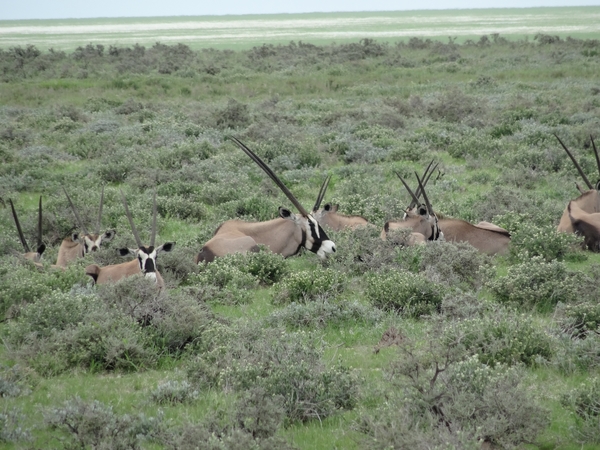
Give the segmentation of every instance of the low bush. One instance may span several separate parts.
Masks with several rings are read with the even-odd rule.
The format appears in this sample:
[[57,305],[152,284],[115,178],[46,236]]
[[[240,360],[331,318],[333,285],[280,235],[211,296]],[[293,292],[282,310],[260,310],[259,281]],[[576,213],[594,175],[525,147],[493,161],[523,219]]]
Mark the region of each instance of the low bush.
[[451,323],[444,328],[442,334],[449,346],[451,342],[460,342],[467,352],[472,355],[477,355],[482,363],[492,366],[500,364],[511,365],[521,363],[528,366],[537,365],[541,360],[549,361],[553,355],[553,347],[551,337],[534,324],[532,316],[499,309],[481,317],[468,319],[455,323]]
[[326,368],[322,360],[322,345],[315,336],[302,333],[289,333],[276,329],[263,329],[260,325],[254,327],[242,326],[219,336],[208,351],[204,351],[189,362],[187,371],[189,379],[202,389],[211,388],[232,389],[239,392],[257,388],[263,388],[268,396],[281,396],[284,400],[284,407],[287,420],[303,422],[314,418],[323,419],[340,411],[352,409],[357,403],[357,382],[350,369],[338,363],[333,368]]
[[510,254],[510,259],[515,262],[527,262],[533,257],[539,257],[548,262],[554,260],[579,260],[586,259],[587,255],[581,251],[582,238],[572,233],[559,232],[554,225],[550,224],[544,225],[537,225],[529,224],[526,226],[521,227],[511,235]]
[[193,389],[192,385],[187,381],[168,380],[159,384],[154,390],[150,392],[150,399],[157,404],[166,405],[173,405],[179,403],[189,403],[195,401],[198,396],[198,391]]
[[409,272],[390,271],[385,273],[371,275],[368,279],[366,294],[367,299],[376,307],[386,310],[396,311],[408,317],[418,317],[422,315],[429,315],[439,311],[445,291],[442,286],[428,280],[422,275]]
[[508,303],[524,308],[535,308],[541,311],[551,311],[558,302],[571,303],[580,298],[580,285],[583,280],[583,274],[579,272],[572,272],[568,270],[564,263],[557,261],[546,262],[542,257],[534,257],[529,261],[509,267],[507,275],[489,281],[487,285],[496,299],[502,303]]
[[573,439],[580,444],[600,444],[600,378],[593,378],[586,383],[562,396],[561,401],[562,405],[577,415],[576,425],[571,431]]
[[551,362],[552,366],[556,368],[562,373],[569,376],[575,373],[586,373],[600,368],[600,334],[591,334],[584,339],[574,339],[570,336],[561,333],[555,340],[555,355]]
[[562,331],[571,336],[579,338],[584,338],[592,333],[600,334],[600,305],[594,300],[571,305],[560,305],[557,309],[556,319]]
[[26,420],[26,416],[18,409],[15,408],[9,409],[5,406],[0,412],[0,443],[7,443],[28,442],[34,440],[30,429],[26,428],[22,425]]
[[51,408],[44,413],[45,422],[51,430],[58,430],[67,436],[64,443],[67,448],[125,449],[142,449],[142,442],[155,439],[164,429],[164,424],[161,416],[155,417],[147,417],[143,414],[133,415],[117,415],[112,408],[96,400],[89,402],[76,397],[70,400],[65,401],[62,407]]
[[0,398],[5,397],[16,397],[22,395],[26,395],[31,392],[31,387],[36,384],[36,380],[32,371],[31,370],[19,365],[15,365],[10,368],[0,364]]
[[311,271],[301,271],[291,273],[275,286],[275,294],[273,300],[274,304],[303,303],[311,302],[319,299],[334,298],[344,290],[346,281],[345,275],[328,268]]

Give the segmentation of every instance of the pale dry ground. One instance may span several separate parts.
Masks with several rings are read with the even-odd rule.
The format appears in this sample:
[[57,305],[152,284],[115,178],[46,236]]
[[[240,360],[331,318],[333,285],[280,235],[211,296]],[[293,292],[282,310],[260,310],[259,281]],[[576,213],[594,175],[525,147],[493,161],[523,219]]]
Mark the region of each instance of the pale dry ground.
[[51,47],[57,49],[70,50],[84,44],[123,45],[152,45],[156,42],[172,43],[181,42],[195,48],[211,46],[237,48],[270,43],[297,41],[324,43],[371,38],[381,40],[400,40],[412,37],[431,38],[456,38],[460,40],[495,34],[510,38],[534,37],[537,33],[582,38],[600,38],[600,7],[557,8],[497,9],[362,13],[229,16],[177,17],[16,21],[0,21],[0,47],[7,48],[12,46],[32,44],[44,49]]

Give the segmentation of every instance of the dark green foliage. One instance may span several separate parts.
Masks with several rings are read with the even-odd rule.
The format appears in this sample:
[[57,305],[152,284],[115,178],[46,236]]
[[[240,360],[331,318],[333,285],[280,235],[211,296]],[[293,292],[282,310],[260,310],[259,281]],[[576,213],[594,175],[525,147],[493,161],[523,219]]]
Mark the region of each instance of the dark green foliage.
[[569,305],[562,305],[557,309],[558,317],[558,321],[561,328],[566,334],[579,338],[584,338],[589,335],[595,333],[600,334],[600,305],[595,300]]
[[198,395],[198,392],[192,388],[191,384],[186,381],[168,380],[161,383],[150,394],[150,399],[157,404],[166,405],[173,405],[179,403],[190,403],[197,399]]
[[5,397],[16,397],[22,395],[26,395],[31,392],[31,388],[34,387],[37,381],[32,371],[26,367],[18,365],[15,365],[11,367],[0,365],[0,398]]
[[533,257],[540,257],[546,261],[559,260],[586,260],[586,255],[581,250],[582,238],[572,233],[568,233],[557,231],[555,226],[551,224],[543,225],[537,225],[529,223],[522,226],[511,235],[510,256],[513,261],[518,262],[527,262]]
[[366,294],[367,298],[373,305],[386,310],[390,310],[399,312],[406,316],[415,317],[432,314],[439,311],[444,293],[442,285],[429,281],[423,275],[397,271],[392,271],[375,275],[369,276]]
[[331,269],[324,269],[320,268],[316,270],[295,272],[289,274],[275,286],[275,296],[273,300],[274,304],[303,303],[311,302],[319,299],[334,298],[344,290],[347,281],[343,274]]
[[26,428],[22,425],[25,421],[25,415],[20,410],[15,408],[9,409],[5,406],[0,412],[0,443],[5,443],[26,442],[32,440],[32,434],[30,429]]
[[535,308],[542,311],[550,311],[558,302],[569,303],[580,298],[581,287],[586,281],[582,273],[568,271],[564,263],[557,261],[546,262],[540,257],[533,257],[530,261],[509,267],[507,275],[489,281],[487,285],[498,301],[505,303],[510,303],[528,309]]

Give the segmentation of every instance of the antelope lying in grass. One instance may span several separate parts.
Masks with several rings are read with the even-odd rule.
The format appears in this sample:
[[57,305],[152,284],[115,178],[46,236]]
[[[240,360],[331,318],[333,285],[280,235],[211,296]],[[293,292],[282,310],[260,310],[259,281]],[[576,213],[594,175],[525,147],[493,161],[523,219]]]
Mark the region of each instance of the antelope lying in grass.
[[321,226],[326,226],[335,231],[340,231],[344,229],[355,229],[361,226],[365,226],[369,223],[366,219],[360,216],[351,216],[338,214],[339,205],[334,205],[331,203],[326,203],[321,210],[320,206],[328,186],[331,176],[328,176],[323,183],[312,211],[313,216]]
[[[408,229],[412,230],[406,245],[424,244],[426,241],[437,240],[444,237],[440,233],[437,216],[433,209],[424,189],[424,185],[418,175],[415,173],[418,183],[419,188],[417,192],[423,195],[426,204],[420,204],[417,194],[414,193],[400,175],[397,173],[397,175],[411,196],[412,200],[410,206],[406,210],[403,220],[399,221],[389,221],[385,223],[381,236],[384,241],[387,237],[388,233],[392,230],[401,229]],[[425,173],[424,180],[431,165],[431,163]]]
[[90,265],[85,268],[85,273],[93,278],[95,284],[101,284],[119,281],[121,279],[130,276],[142,273],[146,277],[155,281],[159,289],[164,288],[164,281],[157,269],[156,261],[158,254],[163,251],[169,252],[175,247],[175,242],[168,242],[160,246],[155,248],[156,224],[157,209],[156,206],[156,193],[154,194],[152,227],[150,245],[145,247],[141,241],[129,210],[125,196],[121,191],[122,198],[127,216],[138,248],[136,249],[123,248],[119,250],[121,257],[130,254],[136,257],[136,259],[124,263],[102,267],[102,268],[95,264]]
[[[584,241],[587,248],[593,251],[600,251],[597,241],[598,220],[596,214],[600,213],[600,180],[593,186],[572,154],[556,134],[555,136],[570,158],[581,175],[589,190],[585,191],[576,183],[576,186],[581,195],[575,199],[570,201],[565,209],[556,230],[560,231],[579,234],[584,236]],[[599,171],[600,173],[600,158],[592,136],[590,136],[593,149]]]
[[44,267],[40,262],[46,247],[42,240],[42,198],[40,195],[38,210],[38,223],[37,248],[35,252],[31,251],[24,236],[14,205],[11,199],[9,199],[13,217],[21,243],[25,251],[21,256],[28,260],[32,261],[39,268]]
[[213,236],[203,247],[195,259],[196,263],[213,261],[217,257],[238,252],[257,251],[259,243],[265,245],[273,252],[287,257],[297,254],[303,246],[323,259],[336,250],[335,245],[328,237],[323,229],[316,220],[298,201],[281,181],[264,162],[240,141],[235,137],[230,138],[272,179],[298,210],[300,214],[295,214],[283,207],[279,207],[279,218],[263,222],[246,222],[238,220],[230,220],[225,222],[218,227]]
[[70,263],[78,258],[83,257],[90,252],[97,251],[102,243],[112,240],[115,234],[115,230],[108,230],[101,235],[100,232],[102,213],[104,194],[104,187],[102,188],[97,226],[94,233],[89,233],[85,227],[72,201],[67,192],[63,187],[66,196],[80,228],[83,232],[83,236],[78,232],[71,233],[71,236],[64,239],[61,244],[58,253],[58,257],[55,266],[65,268]]

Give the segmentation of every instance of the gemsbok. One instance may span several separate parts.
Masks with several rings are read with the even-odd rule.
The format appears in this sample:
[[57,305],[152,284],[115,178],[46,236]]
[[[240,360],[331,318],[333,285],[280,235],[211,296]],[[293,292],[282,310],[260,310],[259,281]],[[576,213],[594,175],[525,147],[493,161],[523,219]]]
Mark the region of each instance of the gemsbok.
[[312,211],[313,216],[321,226],[326,226],[335,231],[340,231],[344,229],[355,229],[358,227],[368,225],[368,222],[364,217],[353,215],[352,216],[339,214],[338,211],[339,205],[330,203],[326,203],[321,210],[320,206],[328,186],[331,176],[327,176],[322,185],[315,204]]
[[159,253],[172,251],[176,242],[167,242],[160,246],[155,248],[156,226],[157,211],[156,202],[156,192],[154,193],[153,208],[153,216],[150,243],[150,246],[144,246],[141,241],[130,212],[124,194],[121,192],[123,202],[126,214],[128,219],[137,245],[137,249],[121,248],[119,252],[121,256],[133,255],[135,259],[124,263],[106,266],[102,268],[95,264],[90,265],[85,268],[85,273],[93,278],[95,284],[101,284],[115,282],[127,277],[142,273],[147,278],[154,280],[159,289],[163,289],[165,285],[164,281],[158,270],[156,261]]
[[[576,183],[576,186],[581,195],[573,200],[571,200],[565,209],[556,230],[571,233],[576,233],[584,236],[584,241],[587,248],[594,251],[599,251],[598,245],[593,243],[597,241],[595,224],[597,223],[595,214],[600,213],[600,180],[596,182],[595,186],[592,185],[579,164],[573,155],[557,135],[555,136],[570,158],[581,175],[589,190],[585,191]],[[596,160],[598,169],[600,174],[600,158],[594,141],[592,136],[590,136],[592,145]]]
[[423,182],[415,172],[419,187],[418,191],[424,196],[425,204],[420,203],[419,199],[400,175],[396,174],[412,197],[411,205],[417,205],[412,208],[407,208],[403,220],[386,222],[382,231],[381,236],[383,240],[387,239],[388,233],[393,230],[400,229],[410,229],[411,233],[408,238],[407,245],[423,244],[427,241],[437,240],[443,237],[440,233],[437,216],[433,209],[425,191]]
[[90,252],[97,251],[102,243],[112,240],[115,235],[115,230],[108,230],[101,234],[100,232],[104,194],[104,187],[102,188],[97,225],[94,233],[89,233],[85,227],[74,205],[65,188],[63,186],[63,190],[65,194],[79,226],[83,233],[75,232],[63,240],[59,248],[57,261],[55,266],[59,267],[66,268],[68,264],[79,258],[83,257]]
[[37,248],[35,252],[32,252],[25,238],[13,203],[11,199],[9,199],[13,217],[21,243],[25,251],[21,256],[28,260],[32,261],[37,267],[44,267],[40,262],[46,247],[42,240],[42,198],[40,195],[38,210],[38,218],[37,241]]
[[276,184],[298,210],[300,214],[296,214],[283,207],[279,208],[279,218],[263,222],[246,222],[238,220],[230,220],[225,222],[218,227],[213,236],[203,247],[195,259],[196,263],[205,262],[212,262],[214,258],[234,253],[245,253],[249,251],[258,251],[258,245],[265,245],[274,253],[287,257],[297,254],[303,246],[323,259],[328,255],[336,251],[335,244],[330,239],[314,217],[304,208],[283,183],[266,164],[237,138],[229,138],[252,159]]

